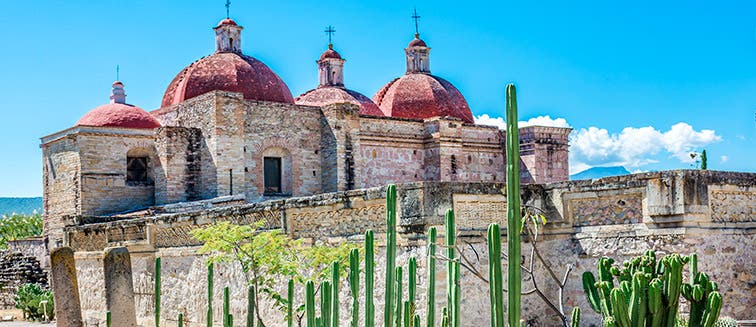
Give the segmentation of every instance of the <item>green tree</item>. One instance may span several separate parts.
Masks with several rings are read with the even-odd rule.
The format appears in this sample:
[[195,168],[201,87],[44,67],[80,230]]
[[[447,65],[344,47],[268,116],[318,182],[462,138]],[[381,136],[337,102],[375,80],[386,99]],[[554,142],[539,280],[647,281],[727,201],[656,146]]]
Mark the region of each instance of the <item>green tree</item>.
[[[300,283],[324,279],[330,272],[330,264],[335,260],[347,262],[350,250],[358,246],[346,242],[339,246],[333,247],[318,243],[308,246],[303,239],[293,240],[280,229],[266,230],[264,220],[250,225],[238,225],[227,222],[219,222],[208,227],[195,229],[190,234],[204,244],[198,253],[209,255],[208,262],[239,264],[247,279],[248,284],[254,286],[257,291],[254,299],[255,307],[260,307],[260,296],[266,296],[285,314],[288,302],[286,295],[278,293],[276,286],[277,282],[291,278]],[[261,327],[265,325],[257,309],[256,318]],[[341,275],[345,275],[348,264],[340,265]],[[300,305],[298,312],[303,311]]]
[[6,249],[8,241],[23,239],[29,237],[38,236],[42,235],[43,227],[42,215],[38,214],[26,215],[13,214],[9,216],[3,215],[0,219],[0,250]]

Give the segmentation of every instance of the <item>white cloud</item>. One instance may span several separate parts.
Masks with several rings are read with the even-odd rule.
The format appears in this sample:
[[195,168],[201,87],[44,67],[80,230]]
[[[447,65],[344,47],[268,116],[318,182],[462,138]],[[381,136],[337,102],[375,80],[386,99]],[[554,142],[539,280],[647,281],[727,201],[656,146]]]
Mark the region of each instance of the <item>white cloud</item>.
[[721,163],[724,163],[728,161],[729,159],[727,155],[722,155],[720,158]]
[[690,152],[696,151],[709,144],[720,141],[721,137],[712,130],[704,130],[696,131],[689,124],[683,122],[672,125],[668,131],[661,131],[649,126],[640,128],[626,127],[618,134],[611,134],[605,129],[595,127],[583,128],[574,132],[570,138],[570,152],[571,166],[610,166],[619,165],[634,168],[657,162],[654,157],[662,152],[684,163],[692,162]]
[[[540,116],[532,118],[526,121],[518,121],[518,127],[537,126],[560,127],[570,128],[570,127],[565,118],[559,118],[553,119],[547,115],[545,116]],[[475,117],[476,124],[495,126],[501,129],[506,129],[506,120],[502,117],[490,117],[487,113],[479,116]]]

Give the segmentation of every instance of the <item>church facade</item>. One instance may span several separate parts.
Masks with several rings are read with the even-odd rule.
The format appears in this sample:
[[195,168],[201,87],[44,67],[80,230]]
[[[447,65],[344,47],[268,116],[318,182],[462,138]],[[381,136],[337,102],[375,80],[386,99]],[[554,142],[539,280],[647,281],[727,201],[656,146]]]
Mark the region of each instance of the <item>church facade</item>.
[[[234,20],[224,19],[215,27],[216,53],[198,60],[179,72],[167,88],[160,108],[149,112],[127,103],[124,84],[117,81],[113,84],[110,102],[87,113],[72,127],[42,138],[45,228],[51,247],[63,244],[63,228],[77,224],[74,217],[121,214],[157,206],[223,197],[249,202],[367,188],[393,183],[428,181],[503,182],[505,178],[505,133],[495,127],[474,124],[471,110],[462,93],[449,82],[430,73],[430,47],[416,34],[406,49],[406,74],[389,82],[371,98],[345,87],[343,70],[345,61],[331,46],[318,58],[319,86],[295,98],[283,80],[262,62],[241,52],[242,28]],[[532,126],[520,129],[521,178],[524,183],[547,183],[568,180],[568,128]]]

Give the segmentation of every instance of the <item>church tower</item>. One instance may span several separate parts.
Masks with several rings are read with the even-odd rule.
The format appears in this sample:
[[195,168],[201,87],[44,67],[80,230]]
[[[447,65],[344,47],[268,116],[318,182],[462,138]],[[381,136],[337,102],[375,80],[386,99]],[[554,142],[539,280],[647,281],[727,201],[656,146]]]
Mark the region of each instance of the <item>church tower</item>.
[[241,53],[241,32],[243,27],[239,26],[235,21],[229,18],[226,18],[219,23],[214,29],[216,34],[216,52],[232,52]]
[[419,33],[415,33],[415,39],[410,42],[407,48],[405,48],[406,60],[406,73],[410,74],[413,73],[417,73],[430,74],[430,66],[429,53],[431,48],[427,46],[425,42],[419,38]]

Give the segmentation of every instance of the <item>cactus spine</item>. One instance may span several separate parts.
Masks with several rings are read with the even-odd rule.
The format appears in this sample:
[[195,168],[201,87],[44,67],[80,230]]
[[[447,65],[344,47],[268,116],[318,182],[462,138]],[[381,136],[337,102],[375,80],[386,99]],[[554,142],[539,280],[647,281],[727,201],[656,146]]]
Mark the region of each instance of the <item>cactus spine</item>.
[[392,184],[387,186],[387,198],[386,202],[387,222],[387,251],[386,258],[386,283],[384,315],[384,327],[394,327],[394,306],[397,302],[395,298],[394,287],[395,262],[396,252],[396,186]]
[[397,266],[399,267],[395,267],[395,292],[394,315],[394,327],[402,327],[402,311],[403,307],[402,302],[402,297],[403,293],[402,286],[402,280],[403,270],[401,266]]
[[460,327],[460,299],[461,295],[460,284],[460,263],[455,251],[456,239],[455,217],[453,209],[448,209],[446,213],[446,235],[445,235],[447,251],[446,255],[449,261],[447,263],[447,303],[449,315],[449,327]]
[[294,281],[293,279],[289,279],[288,283],[287,296],[287,317],[286,315],[287,323],[287,327],[293,327],[293,313],[294,291]]
[[158,327],[160,326],[160,315],[161,307],[160,309],[161,301],[161,258],[158,256],[155,260],[155,273],[154,292],[155,322],[155,326]]
[[225,288],[224,286],[223,297],[223,326],[225,327],[229,327],[231,324],[230,319],[230,301],[229,288],[227,285]]
[[206,327],[212,327],[213,323],[213,311],[212,307],[213,303],[213,284],[214,266],[213,262],[208,265],[207,278],[207,310],[206,323]]
[[351,320],[350,327],[358,327],[359,323],[359,257],[359,253],[358,249],[352,249],[349,256],[350,262],[349,279],[350,293],[352,298],[351,311]]
[[311,281],[307,281],[305,287],[305,306],[307,327],[315,327],[316,325],[315,311],[314,290],[314,283]]
[[518,118],[515,85],[509,84],[506,88],[506,115],[507,127],[506,131],[507,171],[507,224],[508,274],[508,319],[510,327],[518,325],[520,320],[521,298],[521,248],[520,239],[521,219],[520,212],[519,145]]
[[248,286],[247,306],[246,327],[255,327],[255,304],[254,300],[256,295],[255,294],[255,289],[253,285]]
[[374,234],[372,230],[367,230],[365,236],[365,327],[374,327],[374,306],[373,297],[374,275]]
[[491,327],[504,327],[505,323],[504,319],[503,296],[503,288],[501,256],[501,231],[498,224],[494,223],[489,225],[488,230],[489,262],[489,281],[490,293]]
[[[432,226],[429,230],[428,241],[428,253],[427,264],[428,280],[426,312],[426,327],[435,327],[435,266],[436,244],[436,228]],[[415,327],[420,327],[419,325]]]

